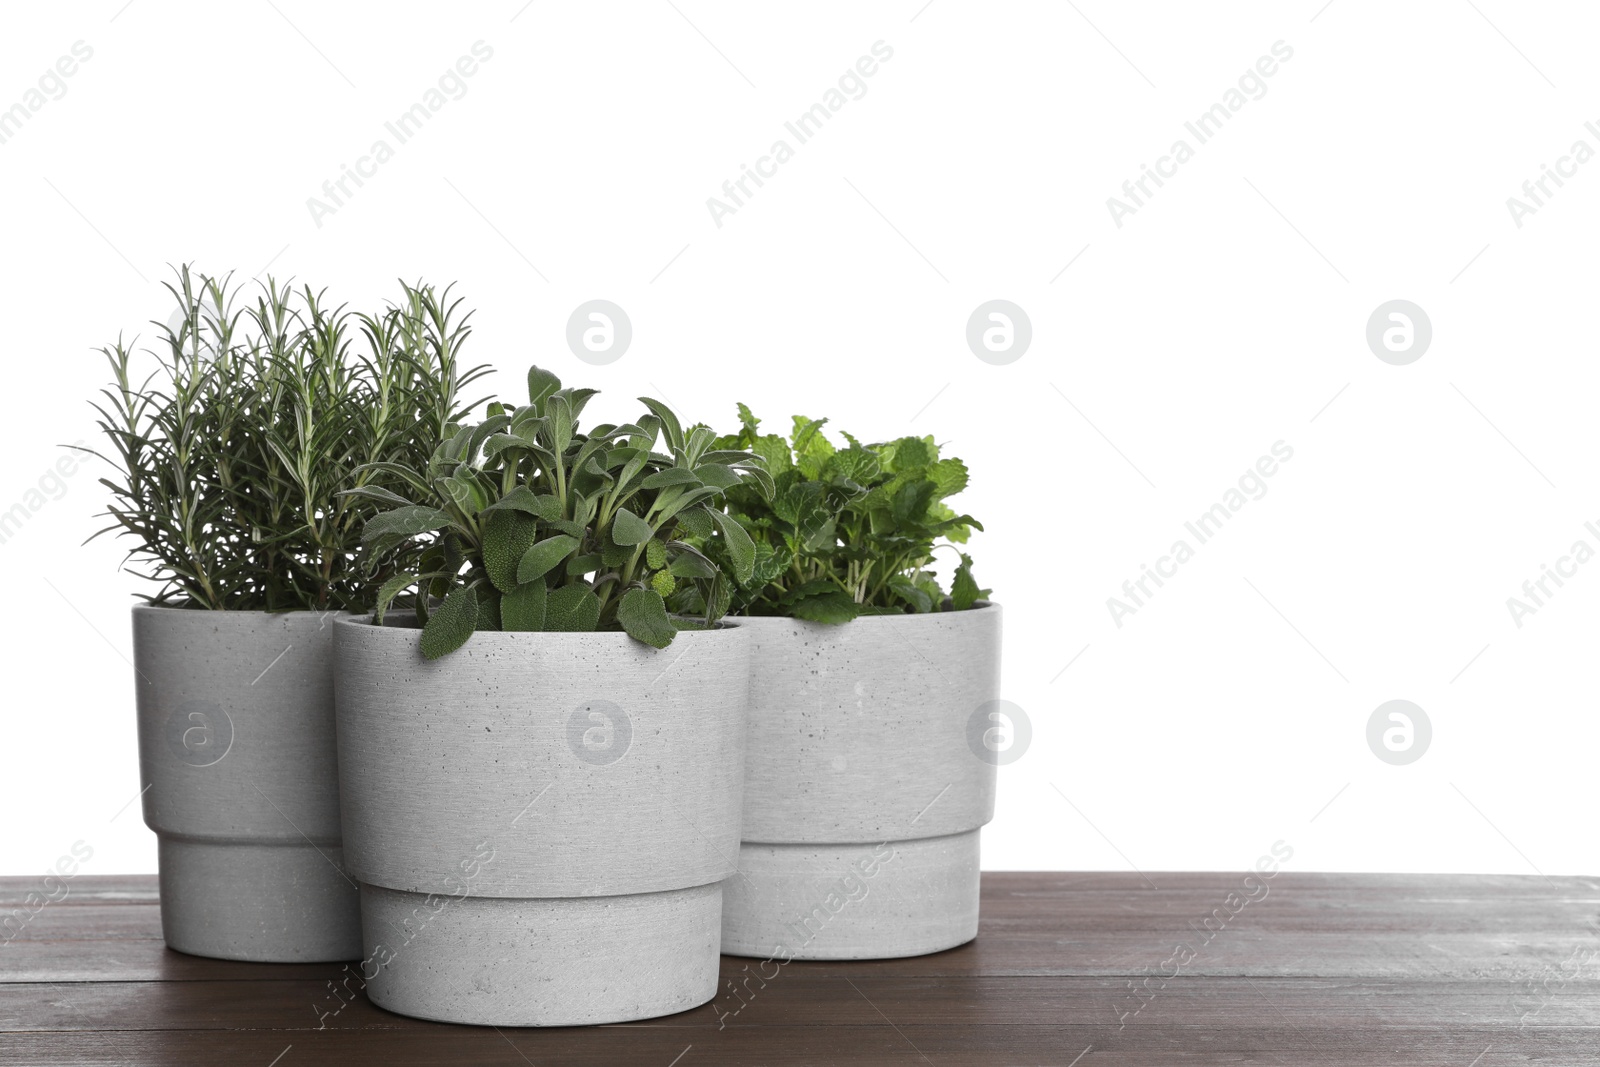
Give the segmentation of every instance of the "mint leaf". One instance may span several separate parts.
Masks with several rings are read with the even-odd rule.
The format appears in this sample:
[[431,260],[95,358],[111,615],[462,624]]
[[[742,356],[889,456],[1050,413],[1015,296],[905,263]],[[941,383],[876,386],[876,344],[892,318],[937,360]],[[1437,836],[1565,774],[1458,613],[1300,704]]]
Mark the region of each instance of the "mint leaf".
[[964,553],[960,555],[961,562],[954,575],[950,599],[954,610],[968,610],[984,593],[978,586],[972,574],[972,559]]

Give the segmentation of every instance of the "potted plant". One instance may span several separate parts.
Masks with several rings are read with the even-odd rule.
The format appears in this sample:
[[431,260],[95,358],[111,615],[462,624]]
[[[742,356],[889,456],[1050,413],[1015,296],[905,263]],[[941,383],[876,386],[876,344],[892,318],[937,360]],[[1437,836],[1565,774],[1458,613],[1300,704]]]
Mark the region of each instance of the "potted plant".
[[[134,351],[120,340],[104,350],[115,378],[96,408],[107,444],[97,454],[113,466],[108,528],[133,541],[127,557],[157,587],[132,613],[144,818],[158,836],[163,934],[169,947],[197,955],[257,961],[311,961],[355,958],[360,948],[357,890],[342,869],[334,739],[331,615],[370,605],[384,576],[358,538],[370,504],[338,493],[357,484],[379,492],[389,481],[372,461],[416,461],[464,414],[458,392],[482,372],[461,368],[456,353],[469,328],[430,289],[406,287],[404,303],[372,317],[326,307],[320,294],[283,288],[269,278],[257,300],[238,311],[229,282],[183,269],[169,289],[180,303],[148,378],[138,376]],[[358,358],[351,353],[357,320],[367,346]]]
[[[980,829],[993,815],[996,759],[986,740],[999,693],[1000,607],[984,600],[961,545],[980,524],[943,503],[966,487],[969,472],[958,458],[942,458],[932,438],[907,437],[868,447],[846,433],[842,449],[826,439],[822,421],[796,417],[790,438],[759,432],[759,420],[740,404],[741,430],[714,447],[749,450],[764,459],[771,478],[730,488],[725,506],[755,542],[755,564],[731,598],[750,637],[752,664],[746,786],[738,877],[726,883],[722,949],[730,954],[787,959],[843,959],[909,956],[950,948],[977,936]],[[948,593],[930,570],[939,549],[956,557]],[[688,590],[678,606],[692,607]]]
[[[712,505],[726,489],[767,478],[759,459],[741,450],[712,449],[712,430],[688,428],[657,400],[635,422],[580,430],[578,420],[594,391],[561,387],[555,375],[533,367],[525,406],[490,405],[485,422],[458,430],[423,466],[380,465],[407,484],[400,495],[368,487],[355,493],[393,506],[367,522],[364,537],[378,550],[411,545],[421,566],[387,582],[373,616],[335,622],[338,739],[346,861],[361,888],[366,957],[361,976],[372,1002],[401,1014],[459,1023],[546,1026],[617,1022],[683,1011],[715,996],[723,880],[734,872],[743,777],[748,651],[745,632],[716,623],[736,582],[752,576],[756,547],[738,524]],[[669,616],[665,599],[692,588],[701,610],[694,620]],[[409,592],[409,611],[390,608]]]

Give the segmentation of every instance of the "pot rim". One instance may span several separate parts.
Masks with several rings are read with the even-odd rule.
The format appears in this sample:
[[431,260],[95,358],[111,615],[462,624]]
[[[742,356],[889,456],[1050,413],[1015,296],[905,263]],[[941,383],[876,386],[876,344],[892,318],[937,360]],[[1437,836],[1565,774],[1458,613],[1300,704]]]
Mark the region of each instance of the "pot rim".
[[[469,639],[468,644],[481,638],[523,640],[539,638],[572,639],[607,639],[611,644],[621,640],[631,641],[643,648],[650,647],[634,639],[622,629],[599,631],[511,631],[497,630],[475,631]],[[347,612],[337,615],[333,620],[336,628],[358,627],[365,631],[399,635],[395,640],[409,636],[420,640],[421,627],[409,625],[371,625],[372,612]],[[709,629],[688,629],[678,631],[675,639],[706,637],[719,634],[725,635],[737,633],[741,627],[720,622]]]
[[916,613],[863,615],[844,623],[830,623],[814,622],[785,615],[727,615],[726,619],[738,625],[754,624],[759,625],[782,622],[799,623],[828,630],[839,629],[860,624],[913,625],[914,621],[947,619],[969,617],[985,617],[1002,613],[1002,605],[998,602],[987,600],[979,600],[970,609]]
[[142,602],[132,605],[132,611],[137,614],[174,613],[197,617],[226,616],[238,617],[319,616],[327,615],[342,616],[355,613],[348,612],[341,608],[320,609],[292,609],[273,611],[262,609],[210,609],[191,606],[189,600],[180,602],[160,603]]

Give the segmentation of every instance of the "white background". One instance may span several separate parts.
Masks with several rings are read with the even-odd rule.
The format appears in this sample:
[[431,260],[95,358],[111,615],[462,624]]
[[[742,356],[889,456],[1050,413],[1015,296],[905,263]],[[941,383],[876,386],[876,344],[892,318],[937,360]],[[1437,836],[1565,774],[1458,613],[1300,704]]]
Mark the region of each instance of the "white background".
[[[297,278],[365,308],[396,292],[395,277],[456,283],[477,316],[468,351],[500,368],[494,384],[515,396],[530,361],[602,390],[595,417],[631,417],[642,392],[665,397],[690,418],[729,424],[738,398],[776,425],[805,412],[869,438],[931,432],[972,467],[974,486],[956,501],[988,525],[973,545],[978,577],[1006,607],[1004,694],[1032,719],[1032,747],[1005,769],[983,856],[988,869],[1240,869],[1280,837],[1296,850],[1288,869],[1593,873],[1600,847],[1593,825],[1598,564],[1590,564],[1517,628],[1505,603],[1597,521],[1593,256],[1600,162],[1583,167],[1519,229],[1505,203],[1600,119],[1596,13],[1582,5],[1469,0],[1126,5],[904,0],[895,4],[533,3],[335,5],[293,0],[214,4],[103,0],[10,9],[0,41],[0,109],[14,105],[79,40],[94,54],[0,149],[6,360],[0,511],[25,501],[68,442],[93,437],[88,400],[106,378],[98,346],[170,314],[169,265]],[[110,539],[79,547],[105,497],[89,467],[0,546],[6,580],[4,733],[0,735],[0,873],[36,874],[82,838],[97,873],[155,870],[155,837],[140,824],[127,608],[138,589]],[[1280,439],[1294,458],[1136,614],[1116,626],[1105,604]],[[758,157],[879,40],[894,50],[866,87],[719,229],[705,202]],[[494,55],[365,186],[317,226],[306,203],[376,140],[480,39]],[[632,317],[633,347],[610,367],[586,367],[565,348],[566,318],[590,298],[615,300]],[[1032,347],[1005,367],[980,363],[964,342],[967,316],[991,298],[1014,300],[1032,318]],[[1396,297],[1417,302],[1433,321],[1432,347],[1410,366],[1381,363],[1364,341],[1372,310]],[[1432,719],[1432,746],[1410,766],[1381,763],[1365,742],[1373,708],[1395,697],[1416,701]],[[1185,128],[1279,40],[1294,53],[1211,142],[1199,146]],[[1105,201],[1182,136],[1196,155],[1119,229]]]

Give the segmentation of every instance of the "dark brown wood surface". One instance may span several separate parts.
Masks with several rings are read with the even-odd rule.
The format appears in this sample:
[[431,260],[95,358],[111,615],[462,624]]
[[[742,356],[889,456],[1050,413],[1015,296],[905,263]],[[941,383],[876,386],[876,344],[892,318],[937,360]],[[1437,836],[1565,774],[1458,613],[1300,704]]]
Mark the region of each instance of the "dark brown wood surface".
[[[154,877],[77,877],[64,900],[44,907],[0,949],[0,1064],[223,1064],[229,1067],[309,1067],[322,1064],[644,1064],[659,1067],[814,1064],[1048,1065],[1088,1067],[1241,1064],[1485,1067],[1524,1064],[1600,1067],[1600,879],[1496,876],[1334,875],[1282,873],[1229,915],[1228,894],[1246,892],[1241,874],[985,873],[980,937],[963,948],[916,959],[851,963],[792,963],[770,980],[729,985],[756,971],[755,961],[724,957],[724,988],[713,1003],[669,1018],[619,1026],[542,1030],[448,1026],[409,1019],[375,1008],[358,992],[334,1015],[331,986],[342,966],[242,964],[184,956],[163,946]],[[24,904],[37,879],[0,879],[0,916]],[[1194,953],[1179,967],[1173,952],[1181,943]]]

